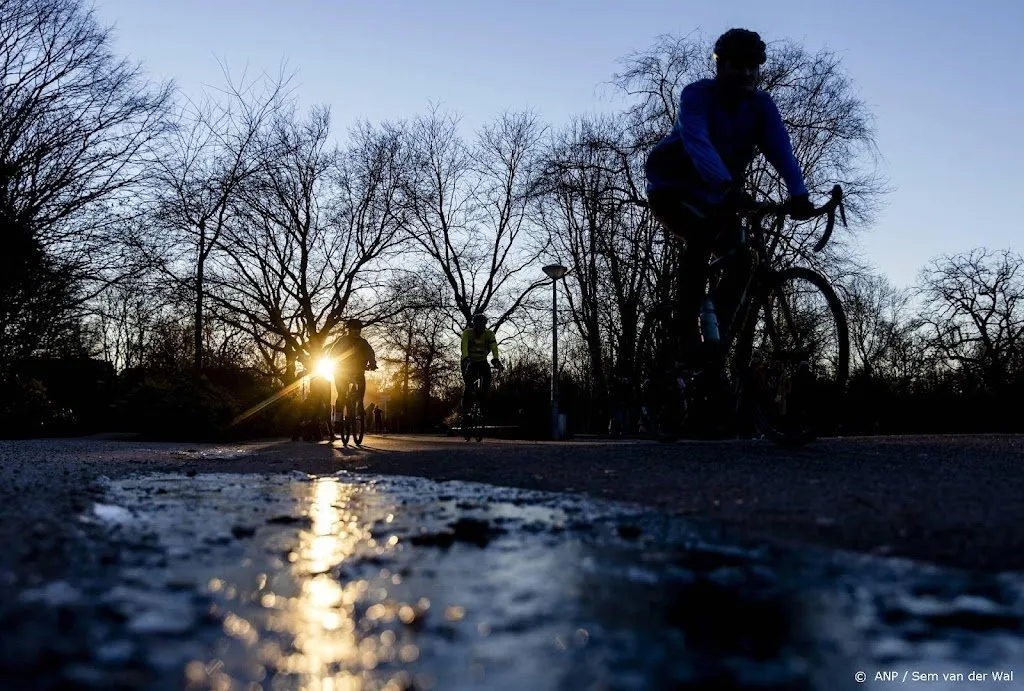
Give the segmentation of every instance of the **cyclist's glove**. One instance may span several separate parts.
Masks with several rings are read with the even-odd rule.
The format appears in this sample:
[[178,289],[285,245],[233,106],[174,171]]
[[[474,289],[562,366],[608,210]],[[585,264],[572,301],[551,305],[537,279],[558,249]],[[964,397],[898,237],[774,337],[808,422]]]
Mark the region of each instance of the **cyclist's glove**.
[[460,366],[462,371],[465,372],[470,363],[470,358],[468,356],[461,358]]
[[814,217],[816,211],[814,205],[810,202],[808,194],[792,195],[787,206],[789,214],[794,220],[807,220]]
[[371,371],[376,371],[378,367],[376,362],[375,361],[371,361],[367,366],[366,370]]
[[495,369],[500,372],[504,370],[504,366],[498,358],[492,358],[492,364]]

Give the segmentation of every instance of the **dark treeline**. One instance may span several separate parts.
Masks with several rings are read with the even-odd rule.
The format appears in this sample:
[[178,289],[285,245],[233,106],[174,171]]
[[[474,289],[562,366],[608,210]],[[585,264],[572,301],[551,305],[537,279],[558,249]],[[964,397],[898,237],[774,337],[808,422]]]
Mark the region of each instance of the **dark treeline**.
[[[546,434],[549,414],[551,286],[540,267],[556,260],[571,269],[559,286],[561,404],[575,432],[604,432],[615,404],[631,405],[656,344],[650,306],[668,295],[676,256],[646,209],[642,171],[645,154],[673,123],[679,88],[712,72],[709,42],[701,35],[659,37],[648,50],[627,56],[612,81],[622,105],[617,112],[551,125],[530,111],[505,111],[475,132],[466,132],[456,114],[435,108],[396,122],[362,122],[337,133],[326,107],[299,108],[290,75],[235,76],[225,68],[221,87],[192,95],[147,80],[141,69],[112,53],[110,33],[76,0],[0,0],[0,233],[0,432],[8,436],[132,429],[160,436],[279,434],[293,423],[301,388],[236,424],[239,415],[303,379],[338,336],[345,318],[360,317],[382,365],[366,396],[386,409],[390,429],[433,431],[450,424],[460,391],[458,334],[474,312],[488,313],[508,367],[496,385],[491,415],[529,435]],[[784,41],[772,45],[763,81],[782,109],[811,188],[823,194],[837,181],[846,189],[850,221],[823,254],[812,253],[813,224],[787,225],[772,244],[775,262],[813,266],[833,280],[850,319],[854,374],[840,416],[841,433],[1019,430],[1007,402],[1023,389],[1020,255],[981,248],[935,259],[923,268],[917,285],[899,290],[857,255],[856,232],[868,227],[888,190],[876,167],[872,118],[837,56]],[[779,200],[785,188],[760,159],[747,175],[750,192]]]

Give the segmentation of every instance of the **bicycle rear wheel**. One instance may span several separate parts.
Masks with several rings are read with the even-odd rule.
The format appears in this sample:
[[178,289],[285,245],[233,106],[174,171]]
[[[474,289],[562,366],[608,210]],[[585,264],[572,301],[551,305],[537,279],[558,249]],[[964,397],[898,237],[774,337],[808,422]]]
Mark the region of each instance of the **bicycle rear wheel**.
[[788,445],[802,445],[834,429],[835,412],[849,375],[849,346],[847,322],[840,301],[826,279],[814,271],[801,267],[793,267],[774,274],[756,298],[749,319],[737,345],[734,364],[741,389],[738,402],[763,434],[777,443]]
[[341,428],[341,432],[340,436],[343,443],[343,445],[347,446],[351,435],[351,421],[347,418],[342,421]]
[[346,447],[352,434],[350,409],[347,405],[342,408],[342,415],[339,421],[340,433],[340,438]]

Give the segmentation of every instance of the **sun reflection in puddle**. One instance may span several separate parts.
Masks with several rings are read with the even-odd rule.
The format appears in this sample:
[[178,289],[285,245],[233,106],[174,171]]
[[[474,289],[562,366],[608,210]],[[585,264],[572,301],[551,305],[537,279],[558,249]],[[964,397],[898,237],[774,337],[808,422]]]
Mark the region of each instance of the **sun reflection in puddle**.
[[[367,499],[366,488],[340,482],[334,478],[321,478],[302,488],[311,488],[308,513],[310,528],[299,532],[297,544],[287,554],[289,577],[283,581],[260,574],[252,584],[254,591],[248,600],[261,606],[250,622],[238,612],[228,612],[223,618],[223,631],[256,655],[259,664],[270,673],[261,688],[330,689],[334,691],[395,690],[408,688],[411,676],[403,670],[393,674],[368,674],[388,663],[409,664],[419,659],[419,649],[413,642],[391,630],[379,631],[385,624],[410,624],[430,606],[425,600],[412,604],[389,601],[386,586],[402,582],[399,576],[382,570],[375,582],[358,579],[342,580],[337,567],[357,556],[380,555],[397,547],[399,540],[393,536],[379,543],[372,538],[372,522],[359,505]],[[227,680],[219,664],[195,661],[185,670],[190,689],[222,688]],[[223,596],[229,591],[244,588],[229,583],[225,576],[209,580],[208,591]],[[258,640],[261,629],[265,640]]]
[[292,572],[301,580],[300,593],[268,623],[271,629],[289,631],[294,635],[294,651],[280,659],[267,661],[281,672],[299,677],[308,688],[362,689],[361,679],[350,669],[360,667],[365,661],[356,630],[356,603],[366,590],[366,581],[353,581],[343,585],[329,572],[354,554],[360,542],[369,540],[369,531],[360,526],[358,516],[347,511],[355,487],[343,485],[331,477],[314,482],[309,516],[311,521],[310,529],[300,533]]

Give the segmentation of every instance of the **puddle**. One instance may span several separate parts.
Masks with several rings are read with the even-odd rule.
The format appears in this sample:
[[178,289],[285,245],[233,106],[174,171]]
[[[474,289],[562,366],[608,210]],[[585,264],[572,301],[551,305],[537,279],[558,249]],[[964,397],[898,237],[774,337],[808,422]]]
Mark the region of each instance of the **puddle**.
[[[854,674],[863,671],[869,684],[883,683],[877,674],[923,674],[930,690],[992,684],[993,671],[1009,672],[1024,655],[1024,602],[1019,575],[977,576],[902,561],[809,549],[798,552],[756,544],[725,544],[716,532],[637,506],[548,493],[403,477],[371,477],[341,472],[333,476],[160,474],[106,482],[106,499],[92,514],[111,523],[111,530],[149,546],[153,554],[106,593],[104,601],[127,623],[130,638],[102,640],[93,669],[108,675],[130,659],[166,671],[166,689],[620,689],[707,688],[828,689],[862,688]],[[59,602],[81,597],[70,588],[52,584],[32,596]],[[971,671],[987,673],[986,682],[968,681]],[[963,672],[965,681],[942,679]]]

